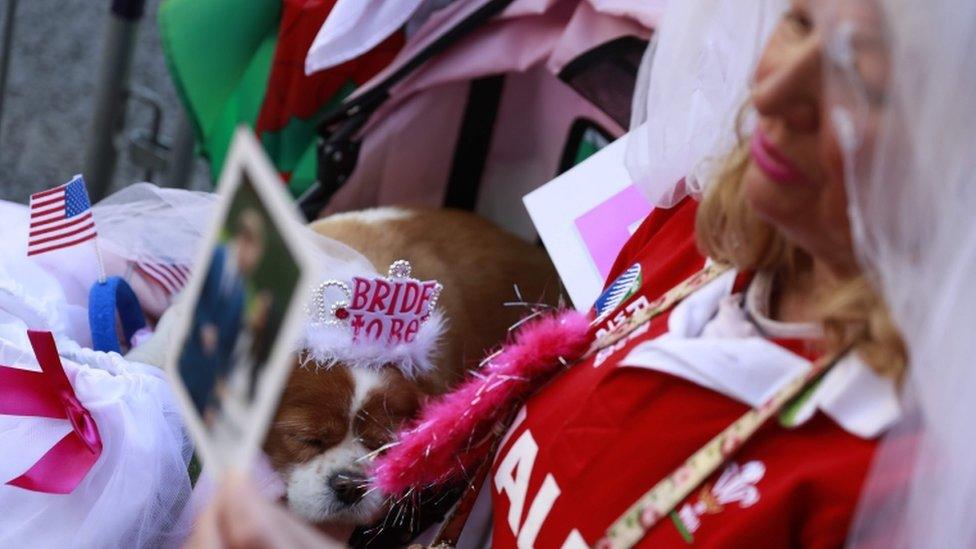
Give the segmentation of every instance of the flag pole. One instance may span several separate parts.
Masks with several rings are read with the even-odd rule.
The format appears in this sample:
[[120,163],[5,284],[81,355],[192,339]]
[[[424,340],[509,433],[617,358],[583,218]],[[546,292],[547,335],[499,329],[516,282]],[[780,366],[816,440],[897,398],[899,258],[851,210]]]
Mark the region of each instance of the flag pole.
[[97,221],[94,217],[94,205],[91,201],[87,191],[87,185],[82,174],[76,174],[71,181],[81,180],[86,199],[88,202],[88,207],[92,213],[92,219],[95,226],[95,237],[92,239],[94,247],[98,270],[98,275],[97,284],[105,284],[107,281],[107,274],[103,257],[99,243],[99,237],[97,227]]
[[99,244],[99,239],[97,235],[93,240],[99,274],[98,275],[98,283],[102,284],[106,283],[107,279],[106,271],[103,258]]

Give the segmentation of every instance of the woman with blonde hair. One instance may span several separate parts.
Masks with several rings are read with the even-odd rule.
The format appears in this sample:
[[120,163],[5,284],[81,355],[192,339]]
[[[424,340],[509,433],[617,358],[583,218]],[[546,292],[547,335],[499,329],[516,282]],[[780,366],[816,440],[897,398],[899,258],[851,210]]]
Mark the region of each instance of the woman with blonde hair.
[[[678,190],[702,189],[700,200],[667,195],[674,207],[654,211],[621,253],[610,279],[639,273],[643,283],[613,311],[598,311],[597,337],[640,319],[624,338],[569,369],[527,401],[499,449],[492,472],[493,546],[682,546],[838,546],[845,540],[877,440],[899,417],[897,383],[904,370],[904,349],[880,299],[861,275],[850,232],[841,148],[830,121],[822,75],[824,56],[823,27],[814,1],[793,0],[774,26],[754,67],[752,90],[740,118],[740,137],[730,154]],[[654,100],[654,79],[662,83],[659,62],[667,66],[666,27],[662,28],[648,101]],[[673,7],[673,14],[692,13],[697,21],[707,20],[707,5]],[[674,295],[691,276],[697,286],[691,293]],[[663,295],[665,308],[654,312]]]

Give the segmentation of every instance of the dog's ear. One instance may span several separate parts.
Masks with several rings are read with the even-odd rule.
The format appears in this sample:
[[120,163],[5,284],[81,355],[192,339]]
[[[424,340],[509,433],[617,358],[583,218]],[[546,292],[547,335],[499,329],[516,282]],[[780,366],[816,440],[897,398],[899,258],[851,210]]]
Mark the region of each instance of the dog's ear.
[[417,415],[423,393],[414,380],[406,378],[397,368],[389,367],[384,369],[384,382],[369,393],[354,420],[353,429],[366,447],[375,450],[393,440],[396,432],[404,423]]
[[319,368],[313,363],[303,362],[299,356],[282,396],[264,445],[265,450],[275,466],[280,468],[286,464],[304,462],[341,441],[347,435],[355,384],[346,367],[338,365],[327,368]]
[[420,404],[424,393],[416,381],[405,376],[399,369],[389,367],[385,369],[384,375],[388,381],[388,386],[386,399],[388,407],[403,419],[411,419],[416,416],[419,411]]

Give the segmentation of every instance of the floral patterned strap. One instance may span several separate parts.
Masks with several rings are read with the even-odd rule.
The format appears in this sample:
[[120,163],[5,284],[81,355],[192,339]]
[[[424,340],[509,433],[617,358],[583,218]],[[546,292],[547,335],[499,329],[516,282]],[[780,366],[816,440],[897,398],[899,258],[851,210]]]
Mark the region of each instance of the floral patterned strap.
[[712,439],[683,463],[680,467],[643,495],[608,528],[604,537],[597,543],[595,547],[616,549],[633,547],[661,518],[666,516],[695,489],[717,470],[754,435],[767,420],[775,415],[832,367],[846,352],[817,361],[809,371],[793,380],[777,392],[760,407],[749,411]]
[[595,353],[614,344],[623,339],[638,328],[669,309],[692,293],[711,282],[729,270],[728,266],[715,263],[709,263],[702,269],[658,298],[645,308],[637,312],[625,322],[620,324],[595,341],[583,358],[589,357]]

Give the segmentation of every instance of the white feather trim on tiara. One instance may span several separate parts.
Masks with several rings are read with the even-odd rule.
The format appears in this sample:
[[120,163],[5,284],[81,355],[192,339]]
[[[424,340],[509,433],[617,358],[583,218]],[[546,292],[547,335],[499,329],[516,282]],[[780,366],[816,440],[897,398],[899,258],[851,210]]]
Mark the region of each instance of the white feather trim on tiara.
[[356,367],[377,368],[393,364],[407,376],[415,377],[431,370],[440,338],[447,322],[435,308],[443,286],[436,281],[422,281],[412,278],[412,267],[407,260],[398,260],[391,265],[388,276],[368,278],[354,276],[350,283],[338,280],[326,280],[317,287],[307,308],[309,318],[302,343],[310,358],[326,368],[341,363]]

